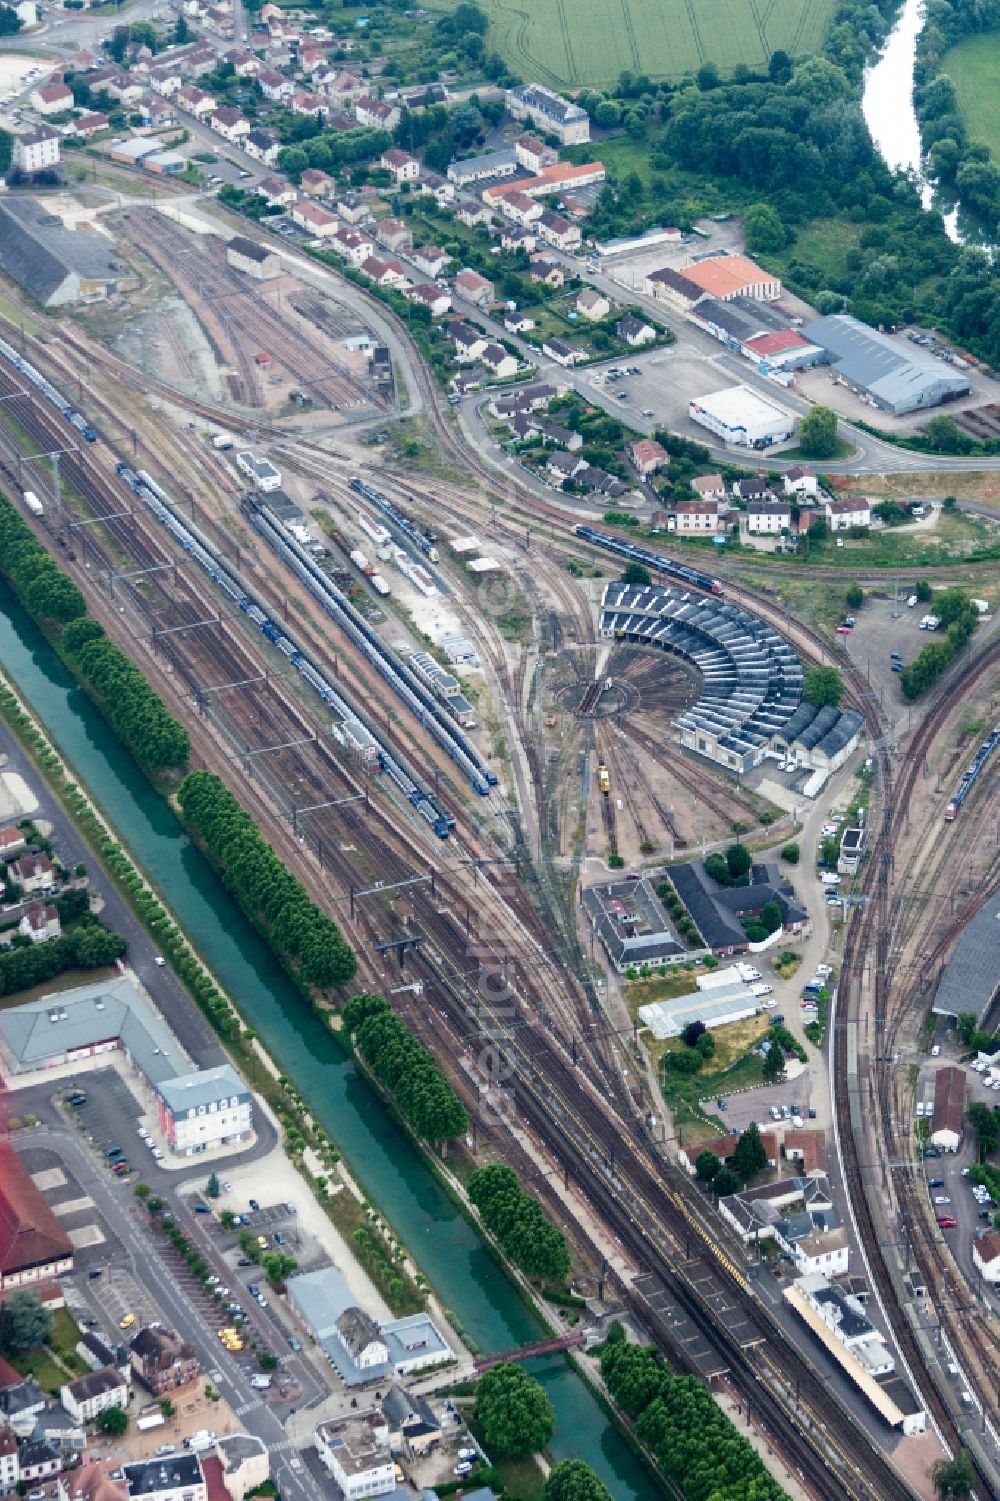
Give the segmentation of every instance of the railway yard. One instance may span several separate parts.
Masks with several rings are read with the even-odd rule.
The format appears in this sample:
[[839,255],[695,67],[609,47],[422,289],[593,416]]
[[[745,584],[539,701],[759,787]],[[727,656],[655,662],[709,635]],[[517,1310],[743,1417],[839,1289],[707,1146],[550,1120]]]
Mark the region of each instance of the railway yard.
[[[293,274],[255,284],[228,265],[224,245],[143,206],[121,216],[120,233],[197,323],[215,372],[207,383],[167,319],[159,359],[138,372],[110,325],[54,316],[37,338],[0,310],[0,468],[8,495],[39,497],[27,520],[84,591],[91,612],[133,657],[192,736],[191,765],[220,771],[280,855],[342,928],[358,955],[357,988],[385,993],[442,1066],[476,1122],[466,1156],[511,1164],[571,1239],[580,1287],[597,1290],[669,1358],[739,1403],[811,1498],[893,1501],[932,1496],[933,1462],[966,1451],[981,1500],[1000,1493],[1000,1413],[996,1295],[963,1274],[927,1191],[926,1140],[914,1130],[916,1076],[934,1048],[959,1055],[954,1028],[927,1020],[934,987],[962,931],[1000,882],[996,802],[1000,757],[988,754],[956,800],[960,779],[1000,714],[996,581],[975,574],[992,612],[930,696],[907,710],[858,645],[790,612],[776,589],[761,589],[738,558],[717,578],[664,536],[644,547],[496,476],[463,441],[418,354],[410,371],[434,465],[408,464],[387,441],[365,446],[365,430],[397,422],[393,396],[375,388],[357,338],[407,337],[404,325],[380,305],[365,328],[331,276],[323,290]],[[629,999],[641,966],[600,951],[582,908],[581,887],[605,885],[622,907],[622,941],[644,936],[616,882],[683,891],[678,871],[727,854],[735,844],[751,851],[755,881],[780,881],[779,944],[716,941],[705,922],[742,912],[738,882],[695,911],[686,936],[669,901],[670,956],[651,961],[668,1002],[738,956],[759,962],[803,1059],[836,1205],[866,1307],[926,1423],[888,1424],[788,1308],[780,1265],[722,1215],[688,1166],[690,1122],[675,1128],[669,1072],[652,1065]],[[814,858],[822,838],[859,807],[865,857],[824,887]],[[790,976],[807,957],[832,973],[824,1027],[813,1033]],[[834,664],[843,678],[844,704],[820,708],[810,741],[802,673]],[[712,1073],[715,1101],[695,1102],[696,1146],[726,1146],[724,1075]],[[884,607],[872,634],[883,657],[914,630],[912,614]],[[280,470],[278,487],[256,490],[219,433]],[[825,765],[792,757],[802,743],[832,747]],[[807,584],[823,574],[784,566],[781,578]],[[647,569],[646,582],[617,582],[627,563]],[[762,1082],[757,1055],[743,1061],[749,1089]],[[482,977],[504,975],[499,999]]]

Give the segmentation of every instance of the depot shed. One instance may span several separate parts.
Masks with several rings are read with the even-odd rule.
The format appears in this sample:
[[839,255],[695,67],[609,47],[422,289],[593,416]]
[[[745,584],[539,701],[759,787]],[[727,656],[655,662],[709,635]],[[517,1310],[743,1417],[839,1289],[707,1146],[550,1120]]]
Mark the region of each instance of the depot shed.
[[281,274],[281,257],[274,251],[246,237],[237,235],[232,238],[227,245],[226,256],[228,264],[243,273],[259,280],[269,279]]

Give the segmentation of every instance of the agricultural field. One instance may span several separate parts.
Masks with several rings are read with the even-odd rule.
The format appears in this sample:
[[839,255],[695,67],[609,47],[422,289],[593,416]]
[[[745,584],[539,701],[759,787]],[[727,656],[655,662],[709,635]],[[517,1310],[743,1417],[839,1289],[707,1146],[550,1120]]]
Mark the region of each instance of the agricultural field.
[[554,87],[611,86],[625,69],[657,80],[678,78],[711,61],[724,73],[740,62],[759,68],[777,48],[794,55],[819,49],[834,9],[834,0],[534,0],[530,7],[513,0],[480,0],[490,19],[489,45],[503,55],[511,68],[524,78]]
[[995,159],[1000,162],[1000,32],[992,31],[967,38],[944,54],[940,68],[955,84],[960,115],[967,128],[970,139],[988,145]]

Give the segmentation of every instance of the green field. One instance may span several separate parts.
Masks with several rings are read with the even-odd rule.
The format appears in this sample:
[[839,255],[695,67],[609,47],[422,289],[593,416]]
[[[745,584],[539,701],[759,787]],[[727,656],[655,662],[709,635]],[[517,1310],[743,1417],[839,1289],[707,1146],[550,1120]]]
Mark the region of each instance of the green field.
[[531,5],[512,0],[480,0],[491,21],[489,44],[503,55],[512,69],[525,79],[555,87],[610,86],[624,70],[645,74],[656,80],[677,78],[711,61],[724,72],[741,62],[757,68],[778,48],[795,55],[819,49],[834,9],[834,0],[532,0]]
[[967,128],[970,140],[981,142],[989,146],[995,159],[1000,162],[1000,32],[993,31],[968,38],[944,54],[940,68],[955,84],[960,114]]

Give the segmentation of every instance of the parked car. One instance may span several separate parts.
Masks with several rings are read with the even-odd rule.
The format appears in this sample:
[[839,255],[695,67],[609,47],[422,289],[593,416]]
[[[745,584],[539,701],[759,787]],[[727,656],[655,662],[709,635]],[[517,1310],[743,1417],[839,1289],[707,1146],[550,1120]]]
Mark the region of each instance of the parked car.
[[194,1205],[194,1212],[198,1214],[211,1214],[211,1207],[201,1202],[199,1202]]
[[945,1195],[935,1195],[933,1201],[936,1206],[942,1206],[949,1205],[951,1201],[950,1197]]
[[937,1217],[937,1224],[942,1229],[953,1229],[957,1228],[957,1221],[953,1216],[945,1215]]
[[928,1180],[928,1188],[938,1188],[944,1186],[944,1180],[939,1177],[935,1177]]

